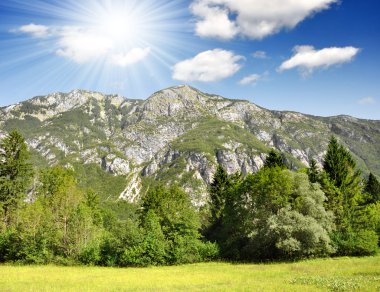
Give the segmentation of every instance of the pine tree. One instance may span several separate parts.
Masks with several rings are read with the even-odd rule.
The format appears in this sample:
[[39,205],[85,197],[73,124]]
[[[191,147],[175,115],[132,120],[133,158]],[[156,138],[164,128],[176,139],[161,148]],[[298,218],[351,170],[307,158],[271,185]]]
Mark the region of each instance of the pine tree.
[[325,154],[323,168],[335,186],[339,188],[343,188],[351,185],[356,182],[360,175],[360,171],[355,171],[356,163],[352,157],[350,153],[344,146],[339,144],[336,138],[332,136],[329,143],[326,155]]
[[11,131],[0,143],[0,205],[2,209],[4,217],[4,222],[6,226],[10,224],[11,216],[11,212],[17,208],[22,203],[26,196],[27,189],[32,177],[32,166],[28,163],[29,153],[24,139],[18,131]]
[[319,173],[319,171],[317,165],[317,161],[314,159],[312,159],[310,163],[310,167],[309,167],[307,172],[310,182],[315,183],[318,181]]
[[339,144],[335,137],[332,137],[329,144],[324,163],[324,171],[321,175],[320,180],[323,190],[328,198],[325,206],[334,213],[335,217],[336,230],[333,235],[333,238],[337,247],[337,255],[368,255],[376,253],[378,242],[378,237],[375,232],[376,220],[376,216],[372,216],[373,211],[368,203],[365,199],[360,171],[356,170],[356,163],[348,150],[343,146]]
[[[335,195],[342,197],[340,198],[334,198],[330,197],[328,198],[330,202],[340,202],[341,206],[337,205],[334,206],[342,209],[341,216],[342,224],[348,226],[352,220],[354,215],[354,211],[357,205],[358,200],[360,200],[361,192],[362,188],[360,175],[362,175],[360,171],[356,169],[356,163],[348,150],[344,146],[339,144],[336,138],[332,137],[330,140],[324,162],[324,171],[329,180],[336,189]],[[333,210],[336,216],[338,216],[337,210]],[[335,194],[333,192],[330,196]],[[325,193],[329,196],[328,192]]]
[[373,203],[380,202],[380,183],[372,173],[370,173],[365,187],[364,190],[364,192],[368,194],[369,196],[367,203]]
[[220,165],[218,165],[216,173],[214,175],[213,180],[210,186],[210,195],[211,203],[210,207],[211,215],[211,222],[215,222],[220,219],[222,213],[225,205],[226,195],[226,191],[229,186],[229,178],[227,173],[224,168]]
[[281,154],[273,149],[271,149],[270,152],[269,152],[264,164],[264,167],[279,167],[284,169],[287,168],[285,164],[284,160]]

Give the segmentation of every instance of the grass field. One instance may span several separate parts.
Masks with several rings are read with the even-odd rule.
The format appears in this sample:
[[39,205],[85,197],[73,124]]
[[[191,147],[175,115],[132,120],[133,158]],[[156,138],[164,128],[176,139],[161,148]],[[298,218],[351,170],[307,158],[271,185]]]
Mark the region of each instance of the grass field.
[[24,266],[4,265],[0,266],[0,291],[183,291],[187,290],[198,291],[337,291],[380,291],[380,257],[369,257],[367,258],[344,258],[311,260],[294,263],[256,264],[205,263],[180,266],[141,268],[118,268],[84,267],[32,266]]

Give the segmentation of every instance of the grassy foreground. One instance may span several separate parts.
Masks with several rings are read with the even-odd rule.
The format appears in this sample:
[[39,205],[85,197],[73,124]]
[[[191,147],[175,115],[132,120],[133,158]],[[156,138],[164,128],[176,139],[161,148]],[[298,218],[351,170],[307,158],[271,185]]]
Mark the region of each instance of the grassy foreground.
[[22,266],[0,265],[0,291],[136,291],[182,291],[186,290],[199,291],[323,291],[327,290],[336,291],[380,291],[380,257],[369,257],[367,258],[345,258],[312,260],[293,263],[265,264],[245,264],[207,263],[167,267],[135,268],[70,267],[46,266]]

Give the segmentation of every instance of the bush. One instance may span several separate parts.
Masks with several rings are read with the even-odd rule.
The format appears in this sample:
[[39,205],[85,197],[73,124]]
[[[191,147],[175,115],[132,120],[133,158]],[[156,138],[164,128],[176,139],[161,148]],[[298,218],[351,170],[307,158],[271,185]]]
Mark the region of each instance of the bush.
[[219,247],[216,243],[206,242],[200,242],[198,247],[198,251],[201,259],[201,261],[208,261],[217,260],[219,257],[219,252],[220,254]]
[[337,232],[332,235],[332,238],[336,246],[337,250],[335,255],[342,256],[368,256],[377,254],[379,249],[378,245],[379,237],[374,230],[357,230],[355,231],[347,232],[345,233],[341,232]]
[[100,249],[100,245],[98,241],[93,241],[81,249],[79,256],[79,261],[84,264],[87,265],[95,265],[100,263],[101,259]]

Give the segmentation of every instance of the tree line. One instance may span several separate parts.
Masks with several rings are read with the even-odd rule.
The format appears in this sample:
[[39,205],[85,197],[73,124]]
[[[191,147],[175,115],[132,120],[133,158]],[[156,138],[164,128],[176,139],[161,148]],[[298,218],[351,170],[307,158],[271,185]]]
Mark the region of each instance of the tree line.
[[0,262],[76,264],[111,266],[136,266],[181,264],[221,259],[240,261],[286,260],[333,255],[373,255],[378,251],[380,228],[380,185],[373,173],[364,181],[350,152],[332,136],[324,160],[322,169],[318,168],[315,160],[311,161],[309,168],[296,171],[289,170],[281,154],[273,150],[268,155],[264,165],[257,173],[244,176],[240,174],[229,174],[219,165],[209,188],[210,199],[207,205],[197,210],[191,203],[189,195],[176,185],[168,186],[158,185],[150,188],[137,205],[126,202],[104,203],[93,190],[79,188],[75,171],[58,166],[36,171],[29,162],[29,152],[23,137],[16,131],[12,131],[0,141]]

